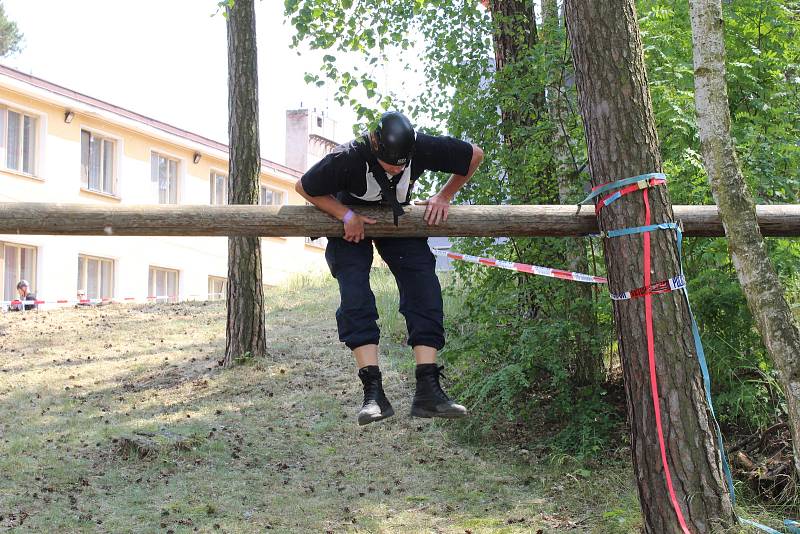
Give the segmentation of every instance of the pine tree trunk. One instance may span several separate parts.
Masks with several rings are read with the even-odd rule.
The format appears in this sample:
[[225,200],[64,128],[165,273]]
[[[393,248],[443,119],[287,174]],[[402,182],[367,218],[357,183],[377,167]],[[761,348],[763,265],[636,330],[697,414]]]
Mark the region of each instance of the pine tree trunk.
[[[517,62],[521,58],[527,59],[538,39],[533,2],[529,0],[491,0],[490,5],[494,26],[493,44],[494,44],[496,72],[500,72]],[[506,142],[513,145],[513,139],[510,133],[522,126],[533,124],[533,117],[520,111],[519,105],[515,105],[512,109],[507,109],[501,106],[501,115]],[[534,99],[532,109],[544,109],[544,92]]]
[[754,202],[741,173],[730,131],[730,115],[726,81],[724,32],[721,1],[717,0],[691,0],[690,4],[693,41],[695,80],[695,102],[702,153],[713,195],[718,206],[736,271],[750,310],[755,319],[760,333],[777,369],[786,396],[788,417],[793,440],[795,472],[800,476],[800,331],[785,298],[783,289],[767,253],[757,221]]
[[[261,164],[258,119],[257,61],[254,0],[236,0],[233,6],[227,8],[229,112],[229,175],[228,198],[229,204],[258,204],[260,168]],[[265,321],[260,238],[242,237],[229,237],[228,255],[227,314],[225,365],[233,365],[238,358],[249,357],[263,357],[266,351],[265,336]]]
[[[532,176],[524,172],[526,161],[526,131],[534,129],[538,120],[545,112],[544,89],[527,86],[537,77],[531,71],[536,67],[528,60],[538,40],[533,0],[491,0],[483,3],[491,12],[493,27],[493,44],[495,55],[495,86],[500,96],[501,134],[506,149],[502,154],[502,163],[511,183],[534,185],[527,190],[551,190],[549,173],[538,173]],[[521,277],[517,282],[519,289],[517,303],[520,314],[526,317],[537,317],[540,306],[531,281]],[[526,203],[531,202],[531,192],[520,194],[516,200]],[[520,98],[520,94],[527,93],[531,90],[536,90],[535,96],[530,101]],[[519,249],[512,238],[511,242],[519,256]],[[537,199],[546,202],[556,201],[552,199]]]
[[[662,169],[659,146],[648,89],[634,0],[567,0],[565,5],[566,23],[571,44],[580,104],[586,135],[592,181],[595,185]],[[679,291],[651,297],[658,396],[668,465],[678,505],[692,533],[717,532],[735,523],[731,502],[724,483],[691,330],[687,306]],[[647,534],[665,534],[682,532],[669,494],[656,425],[651,387],[645,317],[646,298],[614,302],[614,313],[625,380],[634,467]],[[604,249],[609,278],[609,289],[614,293],[644,286],[643,234],[604,239]],[[604,231],[645,225],[644,194],[629,194],[601,212],[598,223]],[[677,275],[680,271],[674,230],[650,232],[652,261],[651,272],[653,282]],[[666,188],[662,186],[648,190],[652,223],[673,221],[673,214]]]
[[[569,119],[565,100],[567,96],[563,86],[563,77],[561,55],[565,39],[560,28],[557,0],[542,0],[542,38],[550,67],[547,76],[547,87],[546,94],[548,114],[554,129],[552,148],[555,161],[559,202],[564,205],[574,204],[580,194],[574,167],[575,163],[571,158],[569,149],[570,137],[566,129]],[[583,328],[577,334],[577,345],[578,349],[573,376],[574,383],[580,386],[596,384],[603,380],[602,354],[592,341],[597,335],[597,323],[592,304],[592,287],[582,284],[575,284],[571,289],[574,294],[574,304],[579,307],[577,311],[577,320]],[[589,271],[585,238],[566,239],[567,270],[585,273]]]

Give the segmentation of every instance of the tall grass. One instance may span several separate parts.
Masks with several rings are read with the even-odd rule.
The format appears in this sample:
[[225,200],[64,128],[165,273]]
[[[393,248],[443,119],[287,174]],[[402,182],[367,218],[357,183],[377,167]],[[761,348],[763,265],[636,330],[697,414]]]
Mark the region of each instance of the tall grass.
[[[383,336],[394,342],[405,344],[407,339],[407,331],[404,318],[399,311],[399,296],[397,287],[394,277],[387,268],[373,267],[371,274],[371,286],[376,299],[376,306],[380,317],[379,324]],[[456,291],[445,291],[446,288],[451,288],[456,282],[455,276],[449,273],[438,273],[443,292],[443,302],[445,318],[455,313],[463,303],[463,299]]]
[[[264,295],[268,309],[276,311],[285,310],[314,303],[316,298],[323,296],[328,300],[336,291],[336,281],[328,273],[298,273],[289,277],[281,284],[277,286],[265,286]],[[300,295],[308,297],[303,299],[297,299]]]

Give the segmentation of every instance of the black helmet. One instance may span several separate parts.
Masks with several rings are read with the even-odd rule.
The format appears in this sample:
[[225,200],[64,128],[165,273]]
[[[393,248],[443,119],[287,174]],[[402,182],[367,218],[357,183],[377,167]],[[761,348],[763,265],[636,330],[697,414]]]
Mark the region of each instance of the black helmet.
[[375,130],[375,139],[377,143],[375,154],[377,158],[392,165],[403,165],[408,163],[412,156],[415,140],[415,131],[408,118],[400,112],[391,112],[383,113]]

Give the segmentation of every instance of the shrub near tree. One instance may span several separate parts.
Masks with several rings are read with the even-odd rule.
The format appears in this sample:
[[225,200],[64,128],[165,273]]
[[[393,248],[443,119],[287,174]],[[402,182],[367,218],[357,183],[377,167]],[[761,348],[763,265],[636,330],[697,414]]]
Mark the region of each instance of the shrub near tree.
[[[561,194],[559,176],[570,176],[579,187],[588,180],[586,147],[577,105],[569,47],[564,38],[563,23],[555,27],[552,16],[537,28],[539,39],[526,51],[526,61],[498,71],[495,66],[496,20],[476,3],[402,2],[361,1],[332,6],[320,0],[290,0],[285,5],[296,31],[295,40],[327,51],[320,72],[307,75],[310,83],[333,85],[339,100],[366,118],[381,109],[399,105],[420,120],[479,143],[487,153],[481,170],[461,193],[459,202],[481,204],[563,202],[571,196]],[[460,315],[451,315],[448,360],[458,367],[456,394],[466,396],[471,404],[491,406],[491,413],[475,414],[472,430],[491,436],[503,428],[506,415],[540,438],[544,428],[559,451],[587,456],[608,450],[619,420],[615,405],[609,402],[615,384],[576,388],[577,359],[588,342],[602,358],[601,378],[617,367],[611,309],[607,297],[594,293],[589,309],[597,324],[594,334],[583,329],[578,313],[587,302],[565,284],[457,263],[458,284],[453,290],[464,303]],[[757,3],[725,2],[732,132],[743,156],[740,164],[757,202],[797,202],[800,183],[793,169],[800,168],[796,68],[800,41],[791,37],[800,30],[796,3],[771,1]],[[749,314],[724,239],[691,238],[684,243],[685,268],[711,372],[717,411],[725,432],[752,432],[771,424],[784,414],[772,367]],[[641,0],[637,4],[654,117],[670,194],[676,203],[712,204],[700,154],[694,113],[691,37],[687,3]],[[515,239],[504,242],[481,238],[459,240],[456,247],[463,252],[564,267],[575,257],[566,240]],[[369,66],[413,57],[425,77],[418,96],[399,98],[377,82]],[[800,241],[770,238],[766,244],[780,277],[798,294],[795,274],[800,256]],[[501,134],[503,111],[532,119],[513,135],[525,141],[510,151]],[[601,249],[584,242],[589,270],[605,271]],[[361,53],[368,67],[348,68],[337,57],[345,51]],[[552,113],[550,95],[559,90],[561,110]],[[533,105],[542,91],[548,96],[548,106]],[[409,36],[421,39],[411,55]],[[427,177],[424,185],[434,186],[435,177]],[[573,192],[570,203],[583,196]]]

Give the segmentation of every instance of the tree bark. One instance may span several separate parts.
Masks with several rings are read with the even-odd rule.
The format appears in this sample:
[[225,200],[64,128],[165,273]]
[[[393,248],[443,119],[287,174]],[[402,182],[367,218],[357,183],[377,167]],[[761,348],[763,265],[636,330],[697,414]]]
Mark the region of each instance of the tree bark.
[[[256,34],[254,0],[238,0],[227,8],[229,116],[229,142],[230,146],[228,200],[229,204],[259,204],[260,156]],[[228,252],[227,315],[225,365],[232,365],[241,357],[263,357],[266,352],[264,298],[263,293],[260,237],[228,237]]]
[[784,295],[783,288],[766,251],[757,220],[754,202],[740,169],[730,129],[730,115],[726,81],[724,30],[721,0],[691,0],[690,7],[693,41],[695,84],[695,102],[702,153],[710,185],[724,225],[733,262],[750,310],[766,347],[777,369],[787,399],[787,412],[793,441],[795,470],[800,480],[800,331]]
[[[717,532],[735,524],[730,498],[725,486],[693,340],[687,304],[678,291],[651,297],[613,303],[623,370],[631,431],[632,455],[646,532],[653,534],[683,533],[669,492],[660,449],[651,388],[645,317],[647,302],[651,301],[658,405],[664,431],[667,464],[681,515],[692,532]],[[644,64],[634,0],[609,0],[601,2],[566,0],[565,12],[589,154],[589,168],[594,185],[661,170],[661,159]],[[624,291],[644,285],[643,234],[605,239],[604,248],[611,292]],[[629,194],[602,211],[598,223],[604,231],[645,225],[644,194]],[[680,273],[675,231],[651,231],[652,281],[662,280]],[[675,220],[665,186],[647,190],[653,224]]]
[[[496,72],[500,73],[505,69],[512,67],[520,58],[527,58],[538,41],[537,27],[535,21],[534,6],[532,0],[491,0],[490,9],[494,25],[493,43],[494,47]],[[516,103],[510,106],[501,106],[501,116],[505,141],[513,147],[513,131],[527,125],[534,124],[534,117],[525,111],[526,107],[520,107],[521,103]],[[544,92],[540,95],[534,99],[532,109],[544,109]]]
[[[566,38],[561,31],[559,19],[557,0],[542,0],[542,38],[548,65],[546,95],[548,114],[553,127],[553,141],[552,146],[558,190],[559,203],[566,205],[577,201],[580,189],[577,184],[578,180],[570,153],[570,137],[565,126],[569,121],[565,100],[567,96],[563,86],[563,68],[561,55]],[[603,380],[603,371],[602,353],[593,341],[597,338],[598,328],[593,306],[592,287],[581,284],[572,287],[573,297],[573,305],[577,307],[576,316],[582,328],[576,333],[578,350],[573,375],[573,382],[579,386],[597,384]],[[566,247],[567,270],[585,273],[589,270],[585,239],[567,239]]]

